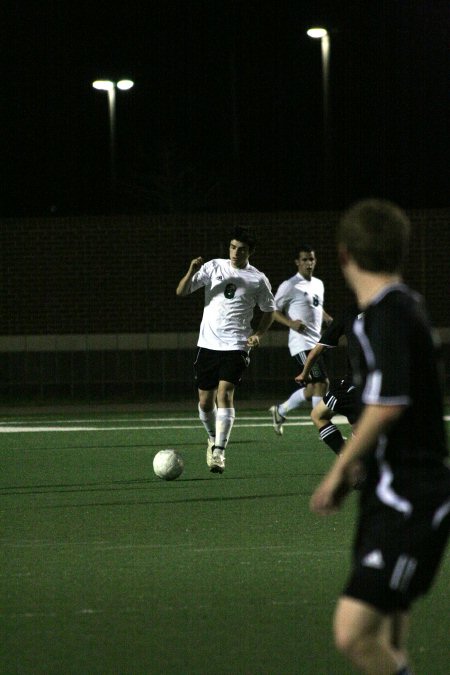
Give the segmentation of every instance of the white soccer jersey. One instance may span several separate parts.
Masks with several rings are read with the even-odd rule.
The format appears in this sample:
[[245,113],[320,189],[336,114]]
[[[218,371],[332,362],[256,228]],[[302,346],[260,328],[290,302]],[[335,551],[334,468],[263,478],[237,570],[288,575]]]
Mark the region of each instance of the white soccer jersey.
[[244,268],[240,269],[233,267],[229,259],[214,259],[202,265],[200,269],[192,276],[190,287],[191,293],[205,286],[205,303],[197,346],[213,350],[242,350],[249,351],[247,344],[247,339],[252,333],[251,321],[253,317],[253,312],[256,305],[264,312],[270,312],[275,310],[275,305],[270,283],[266,276],[253,266],[249,264]]
[[298,273],[289,279],[281,283],[275,296],[276,309],[280,311],[291,320],[300,320],[308,326],[302,334],[289,328],[288,344],[291,355],[294,356],[300,352],[312,349],[317,343],[320,337],[323,318],[324,290],[323,282],[319,278],[312,277],[310,281],[306,280],[303,276]]

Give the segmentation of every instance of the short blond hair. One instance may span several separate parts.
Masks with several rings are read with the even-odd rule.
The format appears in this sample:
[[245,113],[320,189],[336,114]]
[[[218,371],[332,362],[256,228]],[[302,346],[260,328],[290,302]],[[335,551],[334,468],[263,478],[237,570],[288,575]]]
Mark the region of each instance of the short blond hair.
[[349,253],[361,269],[374,272],[384,272],[393,273],[400,272],[408,253],[410,233],[410,222],[405,212],[398,206],[391,201],[376,199],[367,199],[358,202],[351,206],[343,215],[338,226],[337,235],[337,243],[344,245]]

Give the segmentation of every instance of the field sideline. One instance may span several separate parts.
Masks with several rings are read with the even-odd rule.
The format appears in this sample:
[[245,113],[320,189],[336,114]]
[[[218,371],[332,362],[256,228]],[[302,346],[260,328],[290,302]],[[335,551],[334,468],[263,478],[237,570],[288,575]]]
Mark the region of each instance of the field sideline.
[[[1,675],[232,675],[352,675],[352,671],[331,645],[331,619],[334,603],[346,577],[357,495],[352,493],[339,515],[321,519],[308,511],[310,494],[334,457],[320,440],[307,414],[291,416],[282,438],[274,435],[267,413],[239,408],[227,457],[227,470],[222,476],[210,474],[204,461],[205,435],[193,411],[63,412],[1,415],[0,424],[3,469],[0,484],[2,511],[1,621],[3,638],[0,655]],[[432,594],[417,605],[409,644],[416,675],[449,675],[450,555],[449,551]],[[186,467],[180,479],[166,483],[153,476],[152,459],[156,451],[170,446],[182,452]],[[346,436],[350,430],[344,418],[338,419]]]

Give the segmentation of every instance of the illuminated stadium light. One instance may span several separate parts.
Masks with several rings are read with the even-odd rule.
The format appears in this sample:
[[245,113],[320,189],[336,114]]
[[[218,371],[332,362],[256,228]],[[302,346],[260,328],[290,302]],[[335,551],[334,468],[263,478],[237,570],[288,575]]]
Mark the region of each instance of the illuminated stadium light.
[[325,28],[321,27],[314,27],[307,30],[307,35],[312,38],[317,39],[323,38],[324,37],[329,34],[328,33],[328,32]]
[[125,79],[117,82],[117,88],[121,90],[127,90],[131,89],[134,85],[134,82],[131,80]]
[[110,134],[110,159],[111,185],[113,189],[116,183],[117,174],[116,163],[116,134],[115,130],[116,122],[116,89],[126,91],[130,89],[134,86],[134,82],[129,79],[123,79],[116,82],[109,80],[95,80],[92,85],[96,90],[107,91],[108,101],[109,122]]
[[309,28],[306,32],[308,36],[316,40],[320,40],[321,53],[322,59],[322,88],[323,110],[323,183],[324,200],[328,200],[329,191],[331,180],[331,135],[329,101],[329,71],[330,49],[330,36],[326,28],[317,26]]
[[107,80],[97,80],[92,83],[92,85],[95,89],[100,90],[108,91],[113,89],[115,85],[114,82]]

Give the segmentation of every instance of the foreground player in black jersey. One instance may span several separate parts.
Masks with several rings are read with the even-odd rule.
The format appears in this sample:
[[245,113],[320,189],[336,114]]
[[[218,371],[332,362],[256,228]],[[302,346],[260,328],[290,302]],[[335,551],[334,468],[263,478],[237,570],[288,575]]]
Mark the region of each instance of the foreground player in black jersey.
[[320,437],[330,448],[335,454],[339,454],[344,444],[345,439],[339,430],[332,421],[333,416],[338,414],[346,416],[353,428],[356,423],[360,407],[356,398],[356,390],[353,380],[351,362],[359,358],[360,348],[359,342],[353,332],[353,325],[355,320],[362,320],[363,314],[354,302],[339,316],[333,319],[322,335],[315,347],[309,353],[302,371],[296,376],[295,380],[299,385],[304,385],[308,382],[311,369],[321,354],[327,350],[338,346],[342,335],[346,338],[348,354],[347,359],[348,364],[346,373],[343,378],[332,380],[328,391],[311,412],[311,418],[318,430]]
[[[350,489],[354,464],[363,459],[368,473],[361,495],[358,527],[353,550],[353,567],[346,587],[336,606],[334,625],[336,645],[361,671],[373,675],[410,674],[406,643],[410,608],[415,599],[430,589],[443,556],[450,529],[450,470],[448,466],[441,388],[435,343],[421,298],[401,282],[401,269],[408,248],[409,222],[405,214],[394,204],[376,199],[357,203],[345,213],[338,228],[338,250],[344,278],[355,293],[364,318],[354,328],[364,355],[364,364],[352,364],[363,407],[356,434],[345,445],[341,454],[311,498],[311,509],[320,514],[334,513]],[[427,388],[419,376],[418,372],[427,373]],[[433,663],[429,663],[429,673],[433,672]]]

